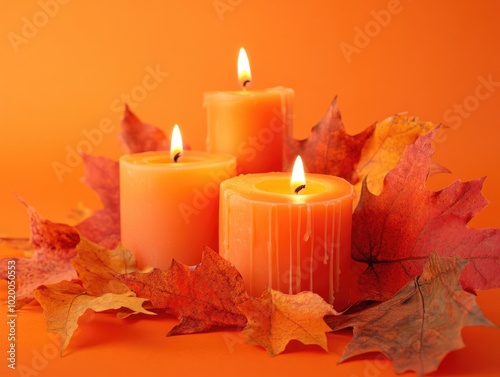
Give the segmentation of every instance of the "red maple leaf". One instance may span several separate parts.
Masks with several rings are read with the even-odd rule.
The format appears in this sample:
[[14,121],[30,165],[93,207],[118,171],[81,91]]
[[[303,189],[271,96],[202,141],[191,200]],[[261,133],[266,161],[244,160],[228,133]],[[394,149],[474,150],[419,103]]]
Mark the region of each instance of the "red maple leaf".
[[372,135],[375,129],[375,125],[370,126],[361,133],[353,136],[347,134],[345,130],[337,103],[336,97],[330,105],[327,112],[321,121],[311,129],[311,134],[308,138],[303,140],[289,139],[285,149],[285,165],[291,168],[297,155],[300,155],[308,172],[313,173],[335,175],[343,178],[354,184],[359,180],[355,172],[355,168],[360,159],[362,149],[367,141]]
[[429,172],[433,151],[431,142],[438,129],[436,129],[418,138],[416,142],[406,148],[397,166],[386,175],[382,192],[379,196],[372,195],[364,184],[362,190],[361,199],[353,215],[352,246],[352,256],[354,260],[368,264],[359,281],[360,287],[364,299],[386,300],[396,292],[409,280],[421,274],[423,266],[431,253],[436,252],[442,256],[458,255],[469,262],[460,279],[465,289],[487,289],[500,287],[500,229],[487,228],[479,229],[470,228],[466,224],[488,203],[480,191],[485,178],[467,182],[457,181],[440,191],[434,192],[427,189],[425,185]]
[[[18,308],[28,303],[33,300],[33,290],[43,284],[51,284],[56,283],[62,280],[70,280],[78,278],[71,262],[71,259],[76,256],[76,246],[80,239],[78,232],[71,226],[64,224],[54,223],[41,217],[36,210],[20,199],[22,203],[26,206],[30,222],[30,241],[33,254],[30,258],[9,258],[9,260],[15,259],[16,265],[16,280],[17,284],[16,299],[16,304]],[[7,267],[6,258],[0,261],[0,279],[7,279]]]
[[119,135],[119,141],[126,154],[154,151],[170,150],[170,142],[161,129],[143,122],[131,111],[126,104],[121,126],[121,132]]
[[84,182],[95,191],[103,204],[103,208],[96,211],[88,218],[79,223],[76,227],[84,236],[94,242],[111,249],[116,247],[120,240],[120,201],[119,178],[119,166],[118,162],[104,157],[99,157],[88,155],[82,155],[85,166],[85,175]]
[[140,297],[146,298],[150,300],[154,308],[163,309],[176,314],[182,322],[173,328],[168,335],[173,335],[207,331],[215,327],[243,327],[246,323],[246,319],[238,307],[249,298],[244,287],[243,279],[235,267],[208,247],[204,250],[201,263],[194,267],[185,265],[174,260],[168,270],[154,269],[148,273],[133,273],[120,275],[121,280]]

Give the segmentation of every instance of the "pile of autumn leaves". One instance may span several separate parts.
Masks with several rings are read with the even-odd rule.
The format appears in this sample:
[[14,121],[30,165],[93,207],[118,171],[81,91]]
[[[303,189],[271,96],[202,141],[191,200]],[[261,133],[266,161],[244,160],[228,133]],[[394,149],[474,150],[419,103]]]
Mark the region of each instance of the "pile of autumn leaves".
[[[397,373],[413,370],[419,375],[434,371],[448,352],[463,347],[460,332],[464,326],[478,325],[493,326],[484,316],[475,301],[474,290],[500,287],[500,229],[475,229],[467,227],[467,222],[488,203],[481,193],[483,179],[464,183],[457,181],[437,193],[424,187],[429,175],[447,170],[432,162],[432,141],[439,129],[434,124],[405,116],[395,115],[353,136],[346,134],[335,99],[323,119],[314,127],[306,140],[289,140],[286,150],[290,162],[300,153],[309,172],[342,176],[355,185],[358,201],[353,217],[352,259],[363,266],[352,308],[339,314],[320,297],[310,292],[288,295],[272,290],[265,291],[260,298],[248,297],[241,276],[235,268],[215,252],[207,248],[199,265],[191,267],[174,260],[168,270],[138,271],[133,255],[119,244],[119,189],[118,162],[101,157],[83,156],[86,170],[85,181],[98,194],[104,206],[76,226],[54,223],[41,217],[32,207],[25,203],[31,223],[30,257],[17,259],[18,307],[35,300],[43,307],[48,331],[61,335],[61,353],[66,349],[78,325],[78,319],[89,309],[98,312],[113,310],[121,317],[137,314],[153,315],[164,312],[175,315],[181,322],[168,333],[172,335],[200,332],[229,327],[241,328],[249,343],[263,346],[270,355],[280,354],[292,339],[327,349],[326,333],[350,327],[354,329],[353,336],[339,362],[360,354],[379,351],[392,360]],[[168,149],[169,141],[162,131],[141,121],[126,108],[120,138],[125,154]],[[0,278],[6,278],[6,262],[0,260]],[[14,243],[5,237],[0,242]]]

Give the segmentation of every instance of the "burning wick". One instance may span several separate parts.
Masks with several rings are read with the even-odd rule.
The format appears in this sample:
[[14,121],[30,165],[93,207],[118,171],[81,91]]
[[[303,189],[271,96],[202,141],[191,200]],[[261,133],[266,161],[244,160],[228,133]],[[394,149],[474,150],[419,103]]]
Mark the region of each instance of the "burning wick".
[[251,82],[252,81],[248,79],[246,80],[242,83],[244,89],[246,89],[246,86],[250,84]]
[[176,163],[182,155],[183,151],[183,147],[182,138],[180,131],[179,126],[176,124],[173,129],[172,134],[170,152],[170,156],[173,162]]
[[297,194],[302,190],[306,188],[306,185],[305,184],[301,184],[303,185],[299,185],[296,189],[295,187],[294,193]]

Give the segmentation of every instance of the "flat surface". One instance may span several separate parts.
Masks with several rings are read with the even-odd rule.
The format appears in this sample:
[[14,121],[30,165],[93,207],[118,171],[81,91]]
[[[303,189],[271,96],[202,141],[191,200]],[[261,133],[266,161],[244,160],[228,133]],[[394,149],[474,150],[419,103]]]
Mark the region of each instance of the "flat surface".
[[[311,376],[330,375],[338,377],[364,377],[395,376],[391,363],[377,354],[340,364],[336,363],[352,335],[350,331],[328,334],[329,353],[316,346],[305,346],[297,342],[290,342],[284,353],[270,358],[263,348],[246,344],[244,336],[240,331],[219,331],[208,333],[165,337],[166,333],[178,323],[176,319],[167,316],[155,317],[139,316],[126,319],[117,319],[113,313],[94,313],[90,311],[81,317],[78,328],[63,356],[59,355],[59,338],[47,332],[41,307],[35,305],[25,307],[17,312],[16,323],[16,370],[9,369],[7,360],[3,357],[0,366],[1,376],[15,376],[107,376],[111,374],[125,376],[153,375],[184,376],[258,376]],[[448,354],[437,371],[431,376],[481,376],[496,377],[500,375],[500,329],[468,326],[462,333],[466,347]],[[477,302],[487,317],[496,324],[500,324],[500,289],[479,292]],[[8,350],[7,306],[2,304],[0,313],[0,347],[3,354]],[[0,301],[6,298],[6,285],[3,281],[0,286]],[[414,376],[413,372],[404,375]]]

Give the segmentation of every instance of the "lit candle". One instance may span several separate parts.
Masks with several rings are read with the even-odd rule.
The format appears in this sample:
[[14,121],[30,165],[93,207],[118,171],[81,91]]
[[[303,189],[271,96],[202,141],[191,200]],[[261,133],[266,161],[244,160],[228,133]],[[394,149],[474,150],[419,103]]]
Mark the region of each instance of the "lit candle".
[[341,178],[326,175],[310,174],[305,177],[303,171],[296,171],[302,164],[299,158],[294,167],[294,173],[274,173],[241,175],[224,181],[221,185],[221,203],[219,234],[219,253],[234,265],[242,275],[249,293],[254,296],[259,296],[267,287],[292,294],[305,290],[316,292],[338,309],[346,308],[349,299],[350,255],[353,186]]
[[166,269],[170,266],[172,258],[189,265],[194,265],[200,262],[204,244],[216,250],[218,246],[218,216],[220,183],[236,174],[236,160],[234,156],[189,150],[183,151],[179,128],[174,126],[170,152],[150,152],[128,155],[120,157],[120,195],[121,217],[121,237],[123,245],[134,253],[140,267],[154,267]]
[[275,171],[283,171],[283,139],[291,135],[292,125],[292,108],[293,90],[289,88],[279,87],[256,91],[247,90],[251,83],[252,77],[248,60],[245,50],[241,48],[238,60],[238,75],[242,90],[238,91],[218,92],[209,92],[204,94],[204,105],[207,110],[207,123],[208,127],[207,144],[207,150],[216,153],[228,153],[237,156],[237,173],[255,173]]

